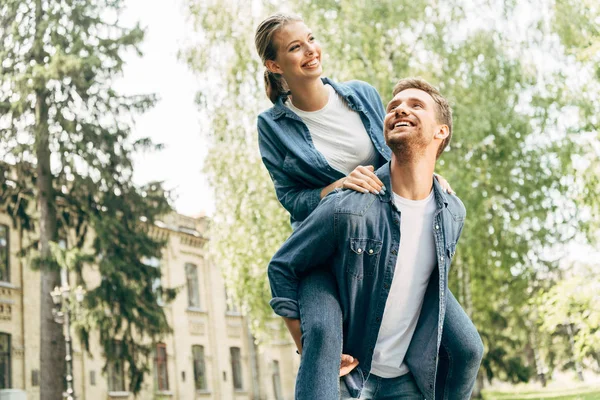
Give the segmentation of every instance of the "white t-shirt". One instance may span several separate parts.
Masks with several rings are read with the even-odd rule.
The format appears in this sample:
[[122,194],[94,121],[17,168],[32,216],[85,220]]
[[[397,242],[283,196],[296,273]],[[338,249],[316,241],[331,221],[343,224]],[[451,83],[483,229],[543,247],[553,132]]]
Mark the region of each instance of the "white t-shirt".
[[436,265],[436,254],[433,230],[433,221],[436,208],[433,190],[426,199],[414,201],[403,198],[394,193],[394,201],[401,214],[401,229],[400,243],[395,271],[386,305],[373,356],[371,373],[384,378],[392,378],[406,374],[409,370],[403,361],[415,330],[422,306],[425,292],[431,275]]
[[375,165],[378,155],[361,119],[359,114],[351,109],[331,85],[325,85],[329,92],[329,101],[321,110],[310,112],[302,111],[293,105],[289,98],[284,104],[297,114],[308,127],[314,146],[325,158],[331,167],[347,175],[359,165]]

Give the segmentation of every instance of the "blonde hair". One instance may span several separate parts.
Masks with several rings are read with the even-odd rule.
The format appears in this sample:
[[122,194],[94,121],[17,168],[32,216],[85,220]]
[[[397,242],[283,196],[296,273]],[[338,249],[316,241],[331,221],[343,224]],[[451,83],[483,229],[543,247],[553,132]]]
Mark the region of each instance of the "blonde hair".
[[452,110],[448,102],[436,88],[423,79],[419,78],[406,78],[401,80],[394,86],[393,93],[393,98],[402,91],[409,89],[416,89],[421,90],[429,94],[435,102],[437,107],[436,114],[437,122],[447,125],[449,130],[449,134],[440,145],[437,153],[436,158],[440,156],[449,143],[452,137]]
[[[255,37],[255,45],[258,53],[264,65],[267,60],[275,60],[277,55],[277,47],[275,43],[275,34],[279,31],[287,24],[291,22],[303,21],[301,17],[294,15],[281,13],[277,13],[270,16],[260,23],[256,30]],[[281,95],[289,92],[289,88],[284,78],[279,74],[270,72],[267,68],[264,73],[264,80],[266,93],[272,103],[276,102],[277,98]]]

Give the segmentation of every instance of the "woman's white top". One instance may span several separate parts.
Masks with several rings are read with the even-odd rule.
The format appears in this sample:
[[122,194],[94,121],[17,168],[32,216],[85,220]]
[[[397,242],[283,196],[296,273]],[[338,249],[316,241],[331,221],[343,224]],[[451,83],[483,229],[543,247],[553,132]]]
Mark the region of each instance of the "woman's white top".
[[285,103],[287,107],[297,114],[307,126],[315,148],[323,155],[331,167],[347,175],[360,165],[375,165],[378,155],[369,135],[366,130],[358,112],[353,111],[331,85],[325,85],[329,93],[329,99],[326,105],[320,110],[309,112],[301,110],[294,106],[289,98]]

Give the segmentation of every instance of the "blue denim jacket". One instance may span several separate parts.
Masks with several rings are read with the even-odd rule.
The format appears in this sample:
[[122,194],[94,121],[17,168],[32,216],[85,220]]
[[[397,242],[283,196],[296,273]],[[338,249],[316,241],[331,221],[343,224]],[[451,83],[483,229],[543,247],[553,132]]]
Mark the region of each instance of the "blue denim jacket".
[[[269,263],[268,273],[273,298],[270,303],[275,312],[280,316],[299,319],[297,298],[298,282],[303,275],[312,269],[327,266],[332,268],[338,287],[343,316],[344,341],[343,352],[355,356],[360,362],[359,366],[344,378],[351,395],[358,397],[370,370],[375,345],[394,273],[400,241],[400,213],[394,204],[391,191],[377,195],[337,189],[324,198],[320,205],[292,234]],[[407,352],[405,360],[419,387],[427,399],[434,399],[437,364],[445,313],[445,301],[448,289],[447,282],[450,263],[463,227],[466,212],[463,203],[455,196],[444,193],[436,179],[432,179],[436,204],[432,230],[435,240],[437,267],[432,274],[425,295],[422,309],[413,338]],[[375,172],[386,186],[391,189],[390,167],[389,162]]]
[[[321,200],[320,193],[322,188],[345,176],[342,172],[336,170],[329,165],[324,157],[315,147],[308,129],[300,117],[283,104],[287,96],[280,96],[272,108],[260,114],[258,118],[259,147],[262,159],[273,181],[278,199],[291,216],[292,227],[296,228],[317,206]],[[352,110],[357,111],[379,155],[375,168],[377,169],[391,158],[391,152],[382,136],[385,111],[378,93],[374,87],[362,81],[351,81],[344,83],[336,83],[327,78],[322,78],[323,82],[332,86],[336,92],[342,96]]]

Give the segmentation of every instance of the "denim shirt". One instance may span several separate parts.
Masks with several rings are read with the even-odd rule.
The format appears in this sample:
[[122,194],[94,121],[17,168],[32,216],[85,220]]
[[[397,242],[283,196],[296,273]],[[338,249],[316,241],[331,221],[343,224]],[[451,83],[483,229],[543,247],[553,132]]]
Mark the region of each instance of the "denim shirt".
[[[315,268],[331,268],[336,280],[343,315],[344,353],[354,355],[360,362],[359,366],[344,378],[350,393],[358,398],[371,367],[373,353],[394,274],[400,241],[400,213],[393,201],[391,190],[379,195],[337,189],[324,198],[318,208],[297,228],[274,256],[269,264],[268,273],[273,298],[270,303],[276,314],[293,319],[300,318],[297,300],[298,282],[304,274]],[[437,265],[432,274],[424,297],[422,309],[411,343],[404,359],[426,399],[434,399],[437,364],[445,313],[445,300],[448,289],[447,282],[450,263],[463,227],[466,212],[463,204],[456,196],[445,194],[436,179],[432,178],[436,209],[431,229],[435,242]],[[375,172],[386,186],[391,189],[390,167],[389,162]]]
[[[259,147],[263,163],[268,170],[275,187],[277,198],[291,216],[292,227],[296,228],[317,206],[321,200],[321,189],[346,175],[331,167],[321,153],[315,148],[308,128],[297,114],[284,105],[288,96],[282,95],[277,100],[273,107],[259,115],[257,124],[258,128]],[[323,83],[331,85],[338,94],[343,98],[350,108],[358,113],[371,140],[379,155],[375,167],[376,169],[391,159],[391,152],[383,137],[383,122],[385,111],[378,93],[375,88],[364,82],[355,80],[344,83],[336,83],[327,78],[322,78]]]

